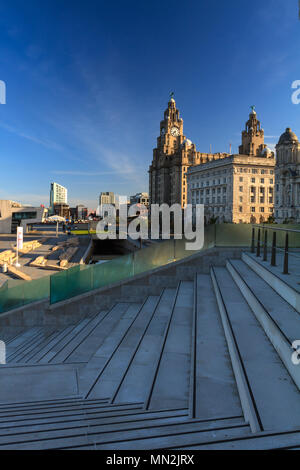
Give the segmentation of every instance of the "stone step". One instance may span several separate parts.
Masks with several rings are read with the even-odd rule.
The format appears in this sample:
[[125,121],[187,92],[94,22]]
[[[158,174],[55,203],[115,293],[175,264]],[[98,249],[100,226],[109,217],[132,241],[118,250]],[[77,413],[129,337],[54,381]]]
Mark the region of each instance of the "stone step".
[[7,347],[7,345],[8,345],[19,336],[25,332],[27,330],[23,327],[25,326],[7,326],[3,328],[2,327],[1,334],[2,340],[5,341]]
[[[98,350],[104,340],[110,333],[103,335],[104,330],[104,326],[107,325],[105,331],[107,331],[107,327],[109,324],[116,325],[116,314],[117,313],[113,312],[114,318],[110,318],[111,314],[107,315],[103,321],[97,324],[95,328],[91,331],[89,333],[66,360],[67,363],[73,363],[78,361],[82,361],[87,362],[92,358],[94,353]],[[136,311],[137,306],[135,303],[132,311]],[[122,317],[120,314],[119,321]],[[138,304],[139,306],[142,304]]]
[[84,368],[79,371],[78,376],[79,394],[86,398],[90,398],[90,394],[95,386],[102,371],[109,362],[112,356],[119,346],[131,325],[141,310],[143,305],[139,303],[132,303],[121,314],[121,311],[117,322],[115,317],[108,316],[106,321],[103,322],[101,331],[98,338],[98,348]]
[[61,433],[67,435],[76,431],[80,431],[88,426],[90,431],[103,432],[105,433],[133,429],[146,428],[159,425],[180,423],[185,421],[189,418],[186,410],[179,413],[170,411],[163,412],[141,413],[132,414],[130,410],[126,414],[116,415],[115,411],[113,416],[106,416],[102,413],[95,413],[87,415],[69,417],[65,419],[62,417],[59,419],[37,423],[33,421],[29,423],[7,424],[6,427],[0,427],[0,445],[4,442],[27,439],[34,439],[45,435],[48,437],[55,436]]
[[299,253],[295,253],[297,257],[294,257],[291,252],[289,256],[289,275],[283,275],[283,261],[284,253],[278,252],[276,258],[277,266],[274,267],[270,265],[270,262],[263,262],[261,258],[257,257],[253,254],[244,252],[242,255],[242,260],[254,271],[261,277],[284,299],[294,308],[300,313],[300,297],[299,274],[299,263],[300,265]]
[[163,346],[150,395],[147,401],[147,405],[148,409],[155,409],[175,407],[181,408],[188,407],[190,380],[191,352],[191,345],[193,316],[194,286],[192,281],[182,281],[179,286],[171,320]]
[[25,434],[0,438],[0,449],[48,449],[73,448],[81,446],[92,445],[98,449],[147,449],[168,448],[189,443],[194,444],[223,438],[243,436],[249,434],[249,427],[240,418],[231,420],[233,421],[229,424],[227,420],[215,422],[191,421],[160,424],[143,422],[139,423],[118,423],[115,430],[109,430],[109,426],[98,425],[92,426],[83,426],[76,429],[61,429],[57,430]]
[[[79,322],[76,327],[71,330],[68,334],[52,347],[50,351],[40,359],[39,363],[61,363],[59,357],[63,358],[68,356],[70,350],[69,346],[74,348],[78,340],[77,347],[79,343],[80,345],[80,340],[85,331],[89,327],[90,323],[94,321],[95,317],[87,318]],[[118,304],[114,305],[107,316],[106,316],[105,312],[100,312],[100,316],[104,319],[102,324],[103,326],[103,331],[109,332],[111,327],[117,323],[124,312],[128,308],[129,304],[125,303],[126,304]],[[100,335],[99,342],[104,337]]]
[[57,334],[43,345],[42,345],[36,350],[35,350],[24,359],[24,363],[29,364],[35,364],[40,362],[43,358],[45,356],[50,352],[52,348],[56,346],[59,342],[64,340],[71,333],[75,327],[74,325],[66,327],[62,330],[57,332]]
[[138,401],[145,402],[149,393],[155,369],[155,365],[158,361],[163,343],[164,334],[171,314],[176,291],[176,289],[166,288],[162,294],[153,316],[145,333],[128,367],[125,371],[119,386],[112,399],[113,402],[119,403],[131,401]]
[[291,358],[292,354],[292,344],[295,339],[300,339],[300,314],[274,290],[257,274],[245,263],[241,260],[231,260],[227,262],[227,268],[232,276],[265,332],[299,389],[300,389],[300,368],[292,362]]
[[21,412],[19,411],[1,414],[0,421],[0,426],[3,428],[10,426],[28,425],[38,423],[43,423],[59,421],[63,419],[68,420],[72,420],[77,417],[91,416],[110,417],[130,414],[143,411],[143,403],[131,403],[115,405],[104,404],[100,402],[98,403],[82,404],[72,407],[63,407],[55,409],[29,410]]
[[299,425],[300,403],[298,390],[256,318],[235,282],[226,268],[213,268],[227,313],[234,338],[245,373],[259,423],[262,431],[281,428],[292,429]]
[[29,329],[13,341],[8,346],[6,353],[6,362],[13,362],[14,358],[21,353],[23,353],[28,348],[36,341],[43,337],[43,328],[39,327],[35,327]]
[[84,324],[82,318],[74,325],[68,326],[61,330],[56,332],[55,336],[48,341],[38,347],[24,359],[24,362],[29,364],[42,362],[43,358],[49,353],[51,354],[51,350],[58,347],[63,344],[67,343],[72,338],[72,334],[78,332],[76,331],[82,332],[85,328],[81,329],[82,325],[88,326],[94,319],[105,314],[105,312],[101,312],[90,318],[84,318]]
[[[78,347],[85,346],[85,342],[89,335],[95,332],[101,331],[101,327],[102,323],[106,317],[110,315],[114,315],[118,317],[118,312],[123,312],[124,306],[120,305],[112,311],[102,311],[90,320],[80,332],[71,338],[69,342],[52,358],[51,363],[60,363],[65,362],[72,363],[77,361],[82,362],[87,361],[86,355],[84,359],[80,354],[76,356],[76,360],[74,361],[71,359],[75,359],[74,354],[77,350]],[[95,346],[95,350],[98,348]]]
[[90,435],[85,439],[89,441],[88,445],[81,444],[79,448],[73,440],[69,445],[71,447],[63,447],[61,448],[108,450],[135,450],[176,449],[180,446],[185,444],[189,447],[196,443],[202,443],[243,436],[248,436],[250,433],[250,428],[242,420],[230,424],[227,420],[223,422],[189,422],[182,424],[178,424],[171,426],[161,426],[161,428],[155,428],[144,430],[143,429],[133,432],[128,431],[119,436],[115,433],[114,435],[104,437],[103,435],[98,436]]
[[22,351],[17,354],[11,359],[6,362],[17,363],[25,363],[27,358],[31,357],[31,355],[38,351],[46,344],[48,344],[51,339],[56,338],[59,332],[52,328],[47,328],[47,329],[43,331],[42,335],[39,337],[28,346]]
[[55,342],[55,343],[48,352],[41,357],[38,362],[41,364],[51,363],[51,362],[62,349],[78,334],[82,331],[89,322],[90,321],[89,317],[79,321],[72,329],[67,332],[67,335],[60,337],[59,341]]
[[265,432],[249,436],[245,436],[232,439],[227,439],[217,442],[209,442],[193,446],[179,447],[178,451],[191,450],[249,450],[249,451],[256,450],[298,450],[300,447],[300,433],[299,429],[294,431],[269,433]]
[[86,400],[82,398],[78,398],[74,398],[66,399],[60,399],[40,401],[33,401],[10,403],[4,404],[0,404],[0,414],[7,411],[13,411],[17,410],[22,411],[48,408],[65,406],[66,407],[72,406],[84,403],[84,404],[95,403],[107,403],[108,401],[107,399],[95,400]]
[[237,387],[228,349],[217,303],[213,288],[211,277],[205,274],[198,274],[196,278],[196,294],[195,298],[196,306],[195,312],[196,316],[195,326],[195,347],[193,352],[195,359],[194,367],[192,370],[192,380],[193,385],[191,390],[190,405],[192,412],[192,417],[204,419],[214,419],[229,415],[242,415],[243,413]]
[[112,397],[120,383],[123,375],[126,371],[135,352],[141,338],[148,326],[152,318],[159,300],[159,297],[155,296],[149,296],[128,330],[122,339],[122,340],[99,375],[97,381],[89,394],[89,398],[103,398],[108,396]]

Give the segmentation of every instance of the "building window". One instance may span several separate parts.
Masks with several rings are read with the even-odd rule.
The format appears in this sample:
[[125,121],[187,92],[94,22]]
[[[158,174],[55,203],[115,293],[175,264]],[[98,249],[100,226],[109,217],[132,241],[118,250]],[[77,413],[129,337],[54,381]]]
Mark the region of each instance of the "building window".
[[264,207],[261,207],[260,209],[260,213],[261,211],[263,214],[264,210]]
[[243,197],[241,195],[239,198],[239,202],[243,203],[241,202],[243,202]]
[[255,212],[255,207],[251,207],[251,212]]
[[243,177],[240,177],[239,180],[241,182],[243,182]]
[[256,179],[255,181],[255,178],[251,178],[251,183],[255,183]]
[[243,186],[240,186],[239,189],[240,192],[243,192]]
[[264,184],[264,178],[261,178],[260,182],[262,183],[260,184]]
[[243,211],[243,207],[241,205],[239,208],[239,212],[242,213]]
[[273,179],[270,179],[270,184],[273,184]]

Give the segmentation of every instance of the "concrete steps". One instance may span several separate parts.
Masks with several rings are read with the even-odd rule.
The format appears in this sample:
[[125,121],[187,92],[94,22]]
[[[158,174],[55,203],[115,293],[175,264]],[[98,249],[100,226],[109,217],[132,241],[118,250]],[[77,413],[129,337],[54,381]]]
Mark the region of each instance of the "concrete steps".
[[141,339],[148,327],[154,315],[159,299],[157,296],[149,296],[132,323],[116,349],[111,356],[98,376],[97,381],[93,386],[93,389],[88,393],[89,398],[95,398],[112,397],[116,392],[124,373],[129,366]]
[[214,293],[212,281],[209,275],[203,274],[196,275],[196,290],[195,303],[194,342],[193,357],[194,363],[191,369],[191,386],[190,407],[192,418],[210,419],[214,419],[226,416],[235,416],[243,414],[240,400],[224,332],[216,298]]
[[52,406],[44,406],[40,408],[31,408],[29,407],[25,410],[18,409],[12,410],[4,410],[0,414],[0,428],[5,430],[9,427],[16,428],[27,426],[30,428],[32,425],[52,423],[62,423],[75,420],[98,417],[122,416],[125,414],[133,414],[143,410],[143,403],[131,403],[116,405],[111,405],[101,400],[83,400],[76,401],[72,404],[63,404]]
[[[76,449],[117,450],[141,450],[172,449],[188,443],[188,447],[196,443],[202,443],[215,441],[249,435],[249,426],[245,424],[242,420],[239,419],[230,421],[225,420],[218,422],[204,422],[198,421],[163,425],[132,430],[125,430],[122,432],[104,435],[97,435],[95,429],[94,433],[87,436],[88,445],[81,444],[79,447],[74,441],[71,448]],[[69,447],[63,446],[62,449]]]
[[[128,301],[117,301],[109,311],[99,305],[98,313],[67,327],[45,326],[11,329],[7,334],[7,353],[8,364],[0,367],[1,379],[6,375],[1,394],[0,415],[0,449],[97,449],[101,450],[178,449],[300,448],[300,367],[292,364],[292,342],[300,337],[300,313],[293,304],[295,297],[285,290],[282,280],[272,283],[272,278],[265,279],[265,272],[253,257],[244,254],[242,259],[228,259],[223,267],[204,267],[204,259],[199,269],[196,264],[178,267],[175,275],[157,275],[148,281],[153,291],[139,283],[130,285]],[[22,401],[22,395],[14,390],[24,390],[26,399]]]
[[294,429],[299,426],[300,406],[299,393],[294,383],[263,330],[235,282],[226,268],[214,268],[214,272],[231,328],[233,337],[239,356],[246,381],[246,385],[252,401],[252,412],[256,415],[259,431],[279,429],[283,427],[287,429]]
[[300,314],[267,283],[245,263],[241,260],[232,260],[227,262],[227,268],[232,276],[265,332],[299,389],[300,389],[300,368],[291,361],[291,354],[293,341],[300,338]]
[[157,367],[150,395],[147,401],[147,409],[156,409],[170,407],[188,407],[190,380],[191,349],[192,327],[193,315],[194,285],[192,281],[182,281],[179,286],[172,314],[171,321],[168,328]]
[[117,321],[112,322],[110,317],[107,322],[105,326],[103,321],[102,336],[102,341],[100,342],[97,350],[86,365],[84,369],[79,372],[78,377],[80,394],[88,398],[97,384],[100,376],[102,372],[109,363],[115,351],[116,351],[134,322],[144,305],[137,303],[131,303]]
[[12,361],[15,356],[24,351],[28,347],[36,340],[37,340],[43,336],[43,329],[40,327],[35,327],[28,329],[19,335],[14,339],[7,344],[6,357],[7,362]]
[[297,258],[291,254],[289,257],[289,275],[285,275],[282,273],[283,265],[283,253],[278,252],[276,256],[277,262],[277,266],[274,267],[269,264],[269,262],[265,262],[260,258],[251,253],[244,252],[242,255],[242,260],[267,283],[285,300],[300,313],[300,296],[299,273],[299,263],[300,265],[299,252],[297,254],[296,252]]
[[37,336],[28,346],[24,348],[20,351],[12,356],[8,358],[7,362],[12,363],[26,363],[28,358],[29,358],[42,348],[46,344],[53,339],[57,337],[59,333],[53,327],[42,332],[42,334]]
[[[100,312],[97,316],[91,319],[87,319],[81,320],[75,328],[73,328],[44,355],[39,361],[39,363],[61,363],[68,360],[70,357],[86,338],[92,330],[98,327],[99,323],[102,323],[101,330],[107,334],[110,330],[119,320],[130,304],[123,303],[125,304],[116,304],[110,311],[108,316],[105,311]],[[98,344],[94,346],[96,350],[101,341],[101,334],[98,339]],[[102,339],[105,337],[103,333]]]
[[143,412],[133,416],[128,414],[121,422],[119,416],[115,422],[102,423],[99,419],[94,424],[85,422],[76,425],[64,424],[51,428],[40,428],[36,431],[30,428],[27,432],[22,429],[19,433],[14,429],[7,434],[0,435],[0,449],[33,449],[37,450],[46,449],[83,448],[91,446],[98,449],[148,449],[167,448],[176,445],[183,444],[188,441],[199,443],[218,438],[245,436],[249,433],[249,427],[239,418],[205,422],[201,421],[186,421],[186,415],[161,411],[159,412]]
[[176,289],[166,288],[163,292],[147,327],[129,364],[127,369],[126,369],[117,389],[112,397],[112,402],[121,403],[131,401],[137,401],[146,402],[148,396],[150,392],[155,371],[155,366],[158,362],[160,356],[164,335],[172,312],[172,308],[176,292]]

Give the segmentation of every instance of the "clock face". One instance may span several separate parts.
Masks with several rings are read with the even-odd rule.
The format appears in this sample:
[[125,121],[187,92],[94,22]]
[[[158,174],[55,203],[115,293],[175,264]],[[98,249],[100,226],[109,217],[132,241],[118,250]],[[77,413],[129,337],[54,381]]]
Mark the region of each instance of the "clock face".
[[171,135],[174,136],[179,136],[179,129],[177,127],[173,127],[171,130]]
[[165,133],[165,128],[161,128],[161,135],[163,136]]

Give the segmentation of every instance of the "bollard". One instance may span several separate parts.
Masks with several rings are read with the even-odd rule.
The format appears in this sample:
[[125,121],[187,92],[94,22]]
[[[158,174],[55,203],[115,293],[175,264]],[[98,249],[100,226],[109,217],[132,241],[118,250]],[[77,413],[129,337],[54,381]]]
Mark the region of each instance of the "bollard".
[[273,234],[272,249],[271,266],[276,266],[276,233],[274,230]]
[[257,251],[256,256],[259,257],[260,257],[260,229],[258,229],[258,233],[257,246]]
[[251,253],[255,253],[255,229],[253,226],[252,230],[252,234],[251,249]]
[[284,260],[283,273],[284,274],[289,274],[288,269],[288,233],[286,233],[285,244]]
[[265,230],[264,245],[264,252],[263,261],[267,261],[267,230]]

